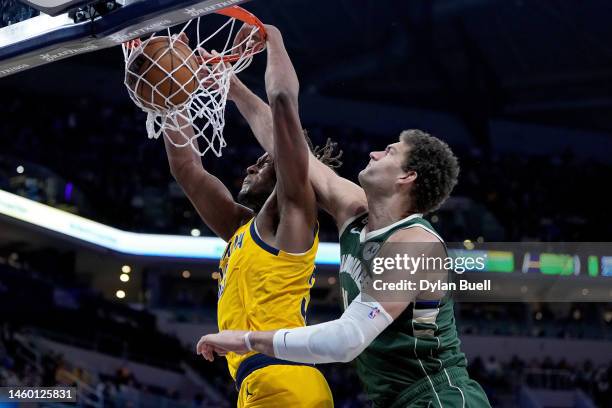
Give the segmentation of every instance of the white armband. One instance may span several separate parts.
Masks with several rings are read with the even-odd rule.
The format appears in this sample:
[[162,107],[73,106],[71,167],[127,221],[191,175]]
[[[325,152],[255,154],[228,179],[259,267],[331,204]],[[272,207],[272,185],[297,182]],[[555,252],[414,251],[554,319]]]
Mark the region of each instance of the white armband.
[[273,339],[274,354],[277,358],[296,362],[311,363],[349,362],[355,358],[388,326],[392,323],[393,319],[378,302],[373,301],[363,302],[360,295],[351,303],[339,319],[311,326],[292,329],[281,329],[276,332]]

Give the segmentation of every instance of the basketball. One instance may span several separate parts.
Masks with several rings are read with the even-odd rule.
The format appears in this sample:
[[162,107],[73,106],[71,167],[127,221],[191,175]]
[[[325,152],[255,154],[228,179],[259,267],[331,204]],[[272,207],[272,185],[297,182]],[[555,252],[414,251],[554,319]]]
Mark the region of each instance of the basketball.
[[199,67],[197,60],[188,45],[178,39],[172,39],[167,36],[151,38],[144,45],[142,52],[136,54],[135,58],[127,65],[126,80],[127,84],[141,104],[146,108],[156,110],[167,110],[180,107],[185,104],[193,93],[198,87],[198,81],[196,73]]

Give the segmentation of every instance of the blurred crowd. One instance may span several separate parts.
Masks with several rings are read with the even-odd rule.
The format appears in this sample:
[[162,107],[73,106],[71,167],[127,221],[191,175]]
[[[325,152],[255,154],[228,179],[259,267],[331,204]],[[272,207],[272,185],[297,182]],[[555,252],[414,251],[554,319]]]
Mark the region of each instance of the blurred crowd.
[[[211,235],[169,173],[162,140],[147,140],[144,114],[130,103],[116,105],[84,97],[79,99],[54,97],[54,105],[33,95],[9,98],[0,127],[0,188],[131,231],[188,234],[196,227],[205,235]],[[571,151],[557,156],[526,156],[507,153],[487,153],[478,146],[453,146],[460,160],[462,172],[453,196],[464,201],[460,211],[456,208],[431,215],[431,219],[448,241],[480,237],[489,241],[595,241],[604,239],[612,233],[610,223],[600,222],[606,217],[606,201],[596,198],[606,193],[605,187],[612,176],[612,166],[575,158]],[[240,115],[230,106],[228,110],[225,137],[229,144],[220,159],[208,154],[204,158],[205,167],[220,178],[235,195],[238,191],[247,168],[262,152]],[[327,127],[305,124],[315,144],[323,144],[328,137],[336,140],[343,151],[341,175],[354,179],[367,162],[370,150],[382,147],[397,136],[365,134],[357,129]],[[324,215],[321,219],[321,233],[324,240],[337,240],[335,226]],[[31,111],[37,111],[36,121],[29,120]]]
[[500,391],[516,391],[521,384],[525,384],[534,389],[561,390],[579,389],[588,394],[599,407],[605,407],[612,399],[612,361],[602,361],[594,362],[587,360],[580,363],[569,363],[565,358],[555,359],[549,356],[539,359],[533,359],[529,361],[522,360],[519,356],[513,356],[510,361],[502,362],[491,355],[488,359],[476,358],[472,360],[468,368],[471,377],[480,383],[486,391],[495,407],[495,401]]
[[0,341],[0,382],[3,386],[20,387],[53,387],[57,386],[77,388],[79,401],[85,406],[123,407],[128,406],[147,406],[151,403],[158,406],[203,408],[215,406],[202,394],[196,394],[190,401],[181,395],[177,390],[144,384],[138,380],[127,366],[121,366],[111,375],[106,375],[90,370],[66,360],[62,355],[49,351],[36,355],[28,347],[14,338],[15,333],[10,330],[7,325],[3,325]]
[[457,324],[459,332],[463,334],[488,336],[493,335],[573,339],[612,339],[612,305],[603,303],[574,303],[570,302],[542,303],[462,303],[456,305]]
[[[187,398],[177,390],[144,384],[138,380],[127,366],[119,367],[113,375],[101,375],[64,360],[62,355],[47,352],[36,360],[28,356],[28,351],[17,341],[7,325],[3,325],[0,337],[0,382],[6,386],[70,386],[79,388],[79,395],[92,406],[104,406],[117,407],[146,405],[147,401],[159,406],[203,408],[217,406],[202,392]],[[604,407],[612,398],[612,361],[569,363],[565,358],[555,359],[548,357],[526,361],[517,356],[503,362],[492,356],[486,359],[475,357],[467,367],[471,377],[482,385],[494,406],[503,406],[504,398],[512,400],[518,393],[518,389],[523,385],[540,390],[568,390],[579,389],[590,396],[598,407]],[[319,366],[329,384],[334,396],[335,407],[343,408],[360,408],[369,406],[353,366],[349,364],[330,364]],[[211,384],[227,398],[225,405],[231,406],[237,395],[234,384],[226,373],[225,365],[221,362],[207,366],[207,377]]]

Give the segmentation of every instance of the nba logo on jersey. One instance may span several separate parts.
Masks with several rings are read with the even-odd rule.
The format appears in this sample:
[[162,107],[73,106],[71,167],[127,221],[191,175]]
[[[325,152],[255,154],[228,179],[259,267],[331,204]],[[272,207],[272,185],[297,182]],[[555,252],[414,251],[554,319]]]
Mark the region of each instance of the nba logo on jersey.
[[380,312],[380,309],[376,307],[369,312],[368,316],[370,319],[374,319]]

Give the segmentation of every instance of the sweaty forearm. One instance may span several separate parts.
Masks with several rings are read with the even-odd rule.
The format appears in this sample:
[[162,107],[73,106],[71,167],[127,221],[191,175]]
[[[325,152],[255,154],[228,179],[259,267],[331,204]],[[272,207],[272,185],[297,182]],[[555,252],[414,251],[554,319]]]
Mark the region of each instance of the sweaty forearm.
[[268,100],[272,106],[274,100],[282,100],[284,96],[290,101],[297,102],[299,87],[299,82],[294,68],[284,46],[282,36],[276,27],[269,27],[267,40],[268,54],[268,59],[265,76],[266,89]]
[[[184,178],[193,166],[202,166],[200,156],[196,154],[190,146],[179,147],[181,144],[186,142],[184,136],[175,131],[166,130],[166,136],[163,138],[171,173],[176,180],[179,181]],[[172,142],[168,140],[172,138]]]

